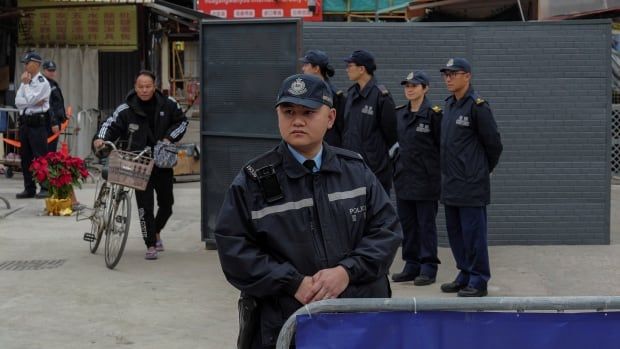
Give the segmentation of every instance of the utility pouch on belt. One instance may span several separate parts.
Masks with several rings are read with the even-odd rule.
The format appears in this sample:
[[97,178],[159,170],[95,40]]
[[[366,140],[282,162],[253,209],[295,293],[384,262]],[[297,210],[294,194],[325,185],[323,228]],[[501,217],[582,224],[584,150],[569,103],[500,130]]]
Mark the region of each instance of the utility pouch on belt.
[[255,297],[249,296],[242,293],[238,301],[239,321],[239,332],[237,344],[237,349],[251,349],[253,339],[259,330],[259,310],[257,301]]

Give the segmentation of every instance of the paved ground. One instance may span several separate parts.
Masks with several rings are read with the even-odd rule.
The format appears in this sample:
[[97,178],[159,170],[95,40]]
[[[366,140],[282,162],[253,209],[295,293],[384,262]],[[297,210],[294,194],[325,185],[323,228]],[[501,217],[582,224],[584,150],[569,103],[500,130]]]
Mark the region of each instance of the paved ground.
[[[137,224],[133,224],[125,254],[114,271],[106,269],[102,254],[91,255],[81,235],[91,227],[88,221],[76,222],[75,217],[42,217],[43,201],[34,199],[14,200],[14,194],[22,190],[21,176],[10,179],[0,178],[0,195],[10,199],[11,204],[21,209],[0,220],[0,349],[63,348],[207,348],[218,349],[235,347],[237,326],[236,291],[224,280],[215,251],[206,251],[200,239],[200,183],[175,184],[175,211],[163,235],[166,250],[157,261],[144,261],[144,247]],[[528,246],[490,247],[490,253],[493,277],[490,284],[490,296],[537,296],[620,295],[620,223],[618,215],[612,214],[612,246]],[[440,248],[441,264],[437,284],[418,288],[409,283],[392,285],[396,297],[453,297],[439,292],[439,283],[450,281],[456,272],[449,249]],[[7,261],[55,260],[48,270],[5,270]],[[85,203],[91,202],[94,191],[93,184],[78,191],[78,198]],[[620,186],[612,186],[612,213],[617,212],[620,198]],[[399,271],[403,263],[397,260],[391,270]],[[9,212],[0,208],[0,216]],[[134,209],[134,223],[138,220]]]

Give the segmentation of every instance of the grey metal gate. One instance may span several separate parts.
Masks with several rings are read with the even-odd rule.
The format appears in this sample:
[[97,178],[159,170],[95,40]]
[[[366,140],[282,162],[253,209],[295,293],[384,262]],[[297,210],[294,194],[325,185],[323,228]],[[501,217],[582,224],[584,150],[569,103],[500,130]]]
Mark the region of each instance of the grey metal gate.
[[296,71],[301,50],[301,23],[297,18],[283,20],[203,21],[201,28],[201,51],[202,55],[201,70],[201,180],[201,218],[202,236],[207,248],[215,248],[213,232],[220,207],[227,189],[238,172],[247,161],[275,146],[280,138],[274,109],[275,97],[282,80]]

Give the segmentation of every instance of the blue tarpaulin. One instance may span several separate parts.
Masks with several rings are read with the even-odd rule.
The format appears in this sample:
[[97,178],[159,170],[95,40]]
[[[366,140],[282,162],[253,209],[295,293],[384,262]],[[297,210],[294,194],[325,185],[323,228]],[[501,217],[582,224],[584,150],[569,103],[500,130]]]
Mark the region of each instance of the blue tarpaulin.
[[620,348],[620,312],[572,313],[435,312],[383,312],[379,313],[348,313],[303,315],[297,317],[297,327],[296,340],[297,349],[324,349],[328,348],[349,349],[490,349],[583,349],[587,348],[602,349]]
[[378,9],[382,9],[402,4],[409,3],[409,0],[379,0],[378,5],[376,0],[323,0],[323,13],[328,13],[360,12],[374,12]]

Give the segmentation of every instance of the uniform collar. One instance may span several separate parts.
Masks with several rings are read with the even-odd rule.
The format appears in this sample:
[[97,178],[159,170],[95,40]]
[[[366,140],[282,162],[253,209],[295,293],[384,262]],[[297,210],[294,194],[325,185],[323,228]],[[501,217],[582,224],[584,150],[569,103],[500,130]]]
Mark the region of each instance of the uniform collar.
[[[300,178],[308,174],[307,170],[297,158],[293,154],[290,150],[286,142],[282,141],[278,147],[278,151],[282,156],[282,165],[284,170],[288,177],[293,178]],[[331,147],[324,142],[322,143],[323,149],[321,153],[321,164],[319,172],[340,172],[340,168],[334,153],[330,148]]]
[[352,87],[355,93],[356,92],[365,98],[367,98],[367,97],[372,89],[376,84],[376,80],[374,76],[373,76],[364,87],[364,88],[360,90],[360,85],[356,82]]
[[413,112],[410,110],[411,104],[409,101],[406,107],[406,111],[405,118],[407,125],[409,125],[413,123],[417,117],[423,118],[427,118],[428,113],[427,112],[427,111],[430,107],[430,103],[426,96],[423,100],[423,101],[418,110],[419,111]]
[[[305,161],[309,159],[306,158],[292,147],[288,144],[287,143],[287,147],[291,154],[299,163],[303,165]],[[321,167],[322,161],[323,148],[321,147],[320,151],[318,153],[314,158],[310,159],[311,160],[315,161],[315,168],[312,173],[319,171]]]
[[456,102],[458,108],[464,105],[468,99],[475,99],[477,95],[471,84],[470,84],[467,91],[462,99],[457,101],[453,93],[452,95],[451,95],[445,99],[448,104],[452,104]]

